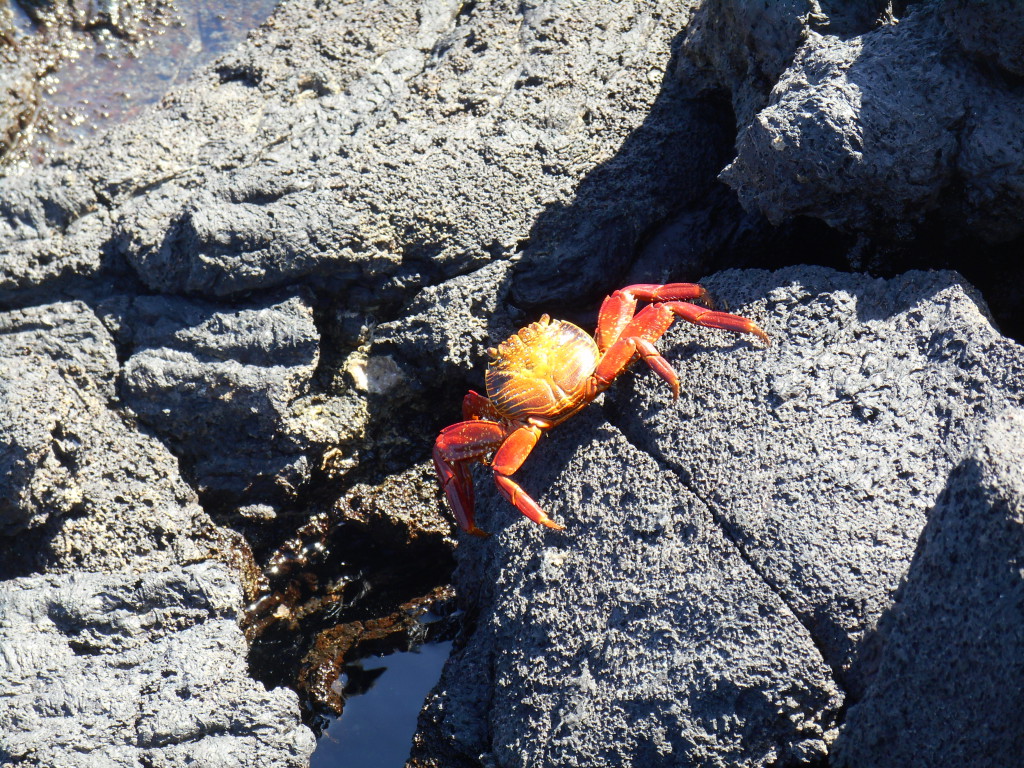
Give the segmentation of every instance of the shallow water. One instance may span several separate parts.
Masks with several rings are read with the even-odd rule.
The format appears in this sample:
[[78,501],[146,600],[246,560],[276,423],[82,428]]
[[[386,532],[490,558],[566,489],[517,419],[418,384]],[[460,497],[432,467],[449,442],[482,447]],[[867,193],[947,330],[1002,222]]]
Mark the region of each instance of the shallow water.
[[[41,163],[65,149],[114,125],[131,119],[147,106],[157,102],[171,87],[182,82],[195,70],[236,47],[248,33],[264,22],[277,4],[277,0],[176,0],[176,16],[171,23],[132,52],[116,41],[109,43],[90,43],[72,60],[63,60],[55,72],[45,78],[40,108],[40,123],[28,144],[20,153],[20,166]],[[32,24],[23,13],[17,13],[15,20],[21,34],[32,34]]]
[[385,669],[367,692],[347,699],[342,716],[331,723],[319,742],[311,761],[311,768],[402,768],[408,759],[417,719],[425,697],[437,682],[452,647],[451,641],[421,646],[410,652],[392,654],[382,658],[363,660],[363,670],[369,673],[381,668]]

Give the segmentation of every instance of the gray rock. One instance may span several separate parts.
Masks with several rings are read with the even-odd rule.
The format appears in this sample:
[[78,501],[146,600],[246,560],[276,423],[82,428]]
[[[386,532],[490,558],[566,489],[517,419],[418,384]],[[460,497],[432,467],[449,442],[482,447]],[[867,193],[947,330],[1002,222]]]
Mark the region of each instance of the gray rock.
[[[310,460],[324,445],[365,446],[347,457],[370,472],[375,422],[396,416],[396,402],[423,397],[399,367],[425,361],[452,379],[471,375],[486,335],[511,331],[507,271],[544,211],[554,213],[538,242],[547,247],[596,211],[601,222],[564,252],[572,281],[544,275],[537,285],[584,295],[588,280],[576,265],[630,206],[629,244],[683,197],[696,201],[728,153],[728,137],[695,118],[675,132],[667,110],[658,126],[631,137],[655,102],[686,6],[646,2],[629,11],[593,1],[551,6],[386,3],[329,6],[297,0],[287,3],[236,52],[194,76],[141,117],[71,152],[60,164],[0,180],[0,302],[32,309],[11,313],[10,358],[9,406],[0,419],[13,450],[4,454],[5,529],[27,552],[13,573],[47,572],[5,583],[8,590],[36,594],[5,613],[23,641],[65,649],[44,667],[84,675],[96,692],[88,698],[62,681],[56,706],[30,692],[57,683],[24,663],[13,674],[3,747],[13,759],[35,754],[48,765],[220,763],[249,761],[262,737],[263,765],[302,764],[311,747],[289,693],[262,694],[247,678],[233,631],[234,606],[196,610],[209,581],[178,578],[210,555],[226,557],[225,533],[212,525],[179,475],[175,451],[198,488],[231,496],[262,521],[274,517],[267,487],[302,486]],[[42,618],[37,631],[17,617],[51,616],[50,593],[77,579],[124,604],[154,604],[113,627],[101,608],[81,618],[88,641],[77,665]],[[65,318],[32,335],[22,317],[44,303],[83,320],[98,341],[75,346]],[[363,348],[375,324],[402,316],[401,306],[434,284],[440,287],[403,313],[416,322],[396,331],[391,352],[376,357]],[[606,169],[567,218],[580,181],[631,138],[631,161]],[[680,160],[667,184],[656,173],[686,140],[700,164],[692,179]],[[189,668],[192,699],[178,682],[134,663]],[[443,298],[465,326],[457,333],[431,331],[448,313],[433,314]],[[91,304],[117,342],[116,348],[86,305],[52,304],[70,295]],[[431,431],[412,430],[397,436],[420,452]],[[313,306],[325,324],[325,353],[311,318]],[[690,112],[720,121],[722,110],[697,106]],[[609,263],[624,270],[627,256],[609,250]],[[42,721],[63,707],[69,720]],[[98,641],[119,643],[120,656]]]
[[[361,282],[386,288],[374,298],[407,298],[414,289],[514,253],[543,207],[567,201],[577,180],[612,150],[650,105],[656,87],[641,74],[663,65],[673,24],[655,17],[654,6],[629,17],[601,4],[548,7],[479,6],[460,14],[458,4],[437,3],[426,14],[401,4],[369,9],[350,7],[295,20],[302,28],[267,28],[263,39],[221,64],[227,97],[239,80],[280,89],[273,108],[264,107],[240,141],[265,147],[257,164],[215,161],[166,183],[160,193],[127,208],[119,226],[119,243],[142,279],[155,290],[223,295],[307,277],[320,281]],[[291,54],[288,76],[299,81],[282,83],[263,54],[284,37]],[[553,46],[547,28],[586,14],[588,27]],[[385,17],[393,35],[368,35],[362,52],[347,37],[354,28],[375,29]],[[291,49],[307,27],[314,46]],[[336,62],[324,59],[321,49],[347,51]],[[594,73],[586,79],[566,79],[579,66]],[[601,48],[573,44],[595,35]],[[242,151],[238,143],[221,147],[224,156]],[[295,88],[305,97],[299,105],[290,105]]]
[[158,18],[170,16],[174,9],[173,0],[93,0],[89,2],[77,2],[73,0],[27,0],[22,4],[23,10],[38,25],[51,28],[64,26],[78,30],[106,30],[108,34],[124,38],[137,38],[142,32],[142,28],[155,25]]
[[161,766],[306,766],[314,745],[313,735],[299,724],[296,696],[283,689],[268,691],[248,676],[245,662],[246,644],[236,619],[241,597],[234,574],[220,564],[209,562],[136,575],[133,579],[95,573],[27,577],[0,582],[0,642],[4,649],[0,668],[0,762],[58,768]]
[[814,13],[813,4],[807,0],[788,0],[773,3],[753,2],[749,0],[705,0],[697,9],[686,30],[681,67],[691,86],[702,90],[725,89],[731,94],[737,125],[747,125],[766,104],[768,93],[791,62],[807,31],[808,22]]
[[425,289],[405,308],[402,319],[380,325],[374,334],[371,356],[394,355],[408,367],[409,377],[426,380],[435,372],[453,379],[456,374],[462,374],[465,380],[482,379],[487,358],[484,350],[513,334],[522,323],[524,316],[509,305],[509,279],[513,265],[508,262],[500,261],[473,272]]
[[991,242],[1004,242],[1024,233],[1024,145],[1024,88],[1005,79],[988,75],[963,56],[954,37],[932,7],[920,7],[900,22],[848,40],[810,32],[792,65],[773,88],[770,103],[741,131],[736,158],[720,177],[736,190],[744,205],[759,210],[775,223],[800,215],[815,216],[840,229],[889,238],[908,238],[930,213],[945,210],[959,230]]
[[34,554],[44,559],[51,571],[78,568],[116,570],[162,565],[200,557],[211,549],[212,525],[196,503],[193,492],[178,477],[177,462],[160,442],[135,430],[112,408],[113,380],[118,368],[112,342],[95,316],[83,304],[71,303],[30,308],[0,315],[0,465],[2,533],[9,536],[29,528],[47,526],[45,551]]
[[[912,701],[912,694],[877,670],[879,627],[893,607],[944,486],[988,421],[1008,407],[1024,406],[1024,351],[993,329],[978,298],[953,272],[911,273],[889,281],[807,267],[776,272],[726,272],[703,282],[720,303],[756,320],[774,339],[770,350],[721,332],[676,325],[659,345],[685,384],[676,404],[661,381],[643,369],[626,374],[603,408],[614,428],[602,424],[597,408],[551,434],[516,477],[567,531],[553,534],[522,519],[491,487],[486,471],[478,472],[479,521],[499,534],[484,542],[462,542],[456,584],[475,620],[467,643],[452,659],[421,720],[418,755],[444,764],[480,758],[498,765],[651,764],[752,765],[813,763],[828,751],[842,698],[855,702],[877,689],[892,690],[886,701]],[[982,680],[1014,672],[1013,639],[1005,656],[990,655]],[[971,619],[942,630],[962,638],[964,653],[987,653],[975,645]],[[936,750],[946,737],[914,718],[920,740]],[[750,633],[734,647],[729,629],[738,615]],[[779,705],[778,690],[800,693]],[[755,707],[740,691],[759,691]],[[976,755],[960,764],[991,765]],[[972,568],[991,562],[982,550]],[[911,643],[917,623],[903,630]]]
[[39,69],[37,65],[18,43],[18,36],[10,7],[6,4],[0,11],[0,81],[0,162],[24,140],[26,132],[30,130],[34,123],[40,94]]
[[[199,506],[194,492],[179,476],[177,461],[162,443],[142,431],[118,409],[113,387],[118,365],[113,342],[92,311],[76,302],[34,307],[0,314],[0,534],[5,554],[0,592],[0,762],[56,766],[186,765],[197,759],[208,765],[304,765],[313,746],[311,733],[300,725],[296,695],[283,690],[268,692],[250,678],[245,663],[245,642],[238,627],[241,598],[238,567],[247,557],[230,533],[217,529]],[[9,579],[12,574],[41,571],[46,574]]]
[[[7,672],[2,751],[52,764],[302,764],[312,747],[290,693],[267,693],[247,678],[224,569],[203,560],[233,555],[180,476],[175,451],[206,500],[230,498],[253,527],[283,524],[279,500],[308,501],[310,468],[325,446],[339,446],[323,469],[384,474],[420,463],[438,421],[457,412],[464,385],[480,387],[481,352],[536,312],[584,305],[622,279],[681,279],[682,262],[706,270],[721,249],[769,231],[756,210],[778,219],[807,214],[859,233],[904,234],[940,210],[974,236],[1003,241],[1021,233],[1020,86],[976,66],[968,23],[928,2],[897,25],[868,32],[880,4],[707,2],[687,44],[680,33],[698,4],[384,2],[328,5],[290,0],[236,52],[194,76],[147,113],[39,172],[0,180],[0,301],[23,307],[0,320],[0,532],[26,554],[4,574],[46,573],[4,583],[5,620],[26,660]],[[558,431],[523,470],[522,481],[570,531],[553,535],[525,524],[487,484],[480,487],[481,521],[499,534],[462,548],[459,583],[477,623],[425,716],[420,754],[474,764],[590,764],[810,765],[825,762],[846,705],[864,703],[848,754],[867,742],[894,693],[877,671],[879,652],[898,653],[914,627],[890,635],[885,622],[935,500],[985,422],[1024,397],[1020,349],[993,332],[969,291],[950,273],[911,275],[887,282],[806,269],[721,276],[709,282],[721,302],[756,316],[777,340],[772,350],[689,328],[672,331],[663,346],[689,384],[676,407],[649,372],[627,375],[605,404]],[[710,84],[732,88],[745,123],[729,178],[753,212],[744,216],[713,179],[729,158],[733,116],[723,104],[695,100],[682,53],[703,56]],[[96,306],[118,347],[83,303],[53,303],[69,294]],[[90,697],[70,685],[67,668],[93,683]],[[52,597],[76,584],[89,585],[87,596]]]
[[968,53],[982,61],[992,61],[1009,72],[1024,77],[1024,21],[1020,13],[1020,7],[1016,0],[944,0],[942,8],[946,23]]
[[841,0],[788,0],[766,3],[759,0],[705,0],[699,4],[686,28],[680,71],[690,89],[705,90],[725,90],[730,93],[737,127],[742,130],[768,102],[770,92],[793,60],[795,54],[811,30],[844,38],[868,32],[890,13],[892,4],[889,0],[871,0],[852,3]]
[[711,292],[758,321],[775,342],[766,354],[721,335],[683,328],[670,335],[661,346],[685,383],[678,404],[668,408],[663,391],[631,377],[616,393],[616,421],[631,439],[685,476],[688,487],[721,514],[722,523],[750,561],[807,626],[845,690],[858,694],[870,680],[871,666],[860,664],[868,637],[889,606],[913,556],[918,538],[945,481],[987,419],[1011,405],[1024,405],[1024,351],[991,327],[980,299],[953,272],[910,273],[888,281],[816,268],[792,268],[769,275],[755,271],[727,273],[704,282]]
[[123,369],[125,401],[139,417],[166,439],[187,464],[199,490],[238,499],[277,499],[289,495],[309,477],[310,439],[303,433],[298,403],[307,392],[319,358],[319,334],[313,322],[311,306],[300,297],[265,301],[227,310],[207,304],[168,297],[137,297],[120,317],[121,339],[132,352]]
[[[41,307],[0,315],[0,469],[4,489],[0,496],[0,531],[8,536],[45,523],[53,515],[67,514],[82,502],[81,493],[70,477],[78,468],[77,457],[84,445],[80,431],[95,412],[103,410],[105,400],[113,394],[112,380],[117,368],[113,346],[97,319],[81,303]],[[67,425],[78,423],[78,430]]]
[[503,766],[735,765],[807,764],[824,758],[842,699],[812,639],[787,607],[754,571],[716,523],[709,508],[682,486],[677,475],[634,447],[593,408],[557,433],[556,446],[538,448],[523,476],[567,530],[556,534],[527,522],[484,481],[480,483],[480,525],[497,533],[485,541],[464,541],[458,551],[457,589],[480,612],[473,617],[475,630],[467,645],[453,656],[426,710],[435,747],[444,746],[443,764],[458,758]]
[[891,606],[879,623],[877,644],[879,652],[878,670],[865,698],[851,708],[834,752],[836,766],[1016,765],[1024,751],[1021,692],[1024,688],[1024,578],[1019,567],[1024,537],[1024,412],[1015,409],[993,416],[962,460],[953,470],[929,515],[909,568]]

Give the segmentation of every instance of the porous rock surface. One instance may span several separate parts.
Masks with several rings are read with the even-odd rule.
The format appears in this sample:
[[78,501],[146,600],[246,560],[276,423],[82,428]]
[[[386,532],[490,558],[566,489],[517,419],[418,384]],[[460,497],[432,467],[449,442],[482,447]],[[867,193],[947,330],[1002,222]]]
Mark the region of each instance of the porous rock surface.
[[[913,712],[913,693],[939,672],[917,658],[915,625],[940,605],[952,576],[922,567],[931,536],[954,537],[977,523],[989,538],[1013,523],[1024,487],[1010,455],[991,468],[1009,502],[1001,505],[984,493],[957,493],[966,466],[978,467],[976,443],[998,422],[1002,440],[1012,440],[1003,412],[1024,406],[1024,350],[992,328],[977,294],[953,272],[913,272],[889,281],[802,266],[774,272],[725,272],[704,281],[715,297],[759,323],[775,341],[769,350],[721,332],[677,326],[660,346],[685,383],[678,403],[650,371],[626,375],[601,407],[552,433],[516,477],[567,530],[551,532],[523,520],[491,487],[486,471],[478,473],[480,523],[497,535],[459,547],[456,585],[473,614],[471,635],[452,658],[421,719],[420,764],[573,765],[802,765],[823,760],[840,731],[852,765],[889,765],[887,745],[905,727],[917,728],[917,754],[904,750],[910,765],[936,764],[947,745],[985,743],[985,717],[972,708],[997,709],[1010,696],[1024,655],[1017,631],[1024,621],[1021,574],[1006,562],[1018,534],[996,547],[952,541],[956,553],[939,553],[976,580],[943,616],[942,638],[958,637],[957,650],[986,664],[956,664],[955,697],[931,696],[943,734],[931,735],[926,713]],[[960,765],[1012,764],[1024,730],[994,712],[999,737],[982,749],[959,747]],[[954,656],[927,633],[920,637],[935,660]],[[838,707],[860,703],[862,715],[843,724]],[[982,610],[965,607],[975,595],[998,602]],[[903,593],[922,603],[911,620]],[[886,641],[892,623],[901,629]]]
[[836,766],[878,766],[896,763],[912,766],[1010,764],[1024,752],[1024,732],[1020,725],[1020,692],[1024,687],[1024,634],[1024,578],[1021,571],[1021,553],[1024,549],[1024,410],[1009,409],[992,418],[951,473],[932,511],[910,566],[897,593],[895,605],[878,627],[880,651],[876,681],[862,701],[850,709],[844,731],[835,748]]
[[[751,271],[721,277],[729,304],[760,318],[775,342],[763,359],[745,369],[731,361],[730,346],[719,342],[713,355],[698,352],[707,332],[682,347],[664,346],[670,359],[684,359],[679,375],[688,383],[676,407],[668,407],[654,387],[637,387],[636,395],[615,400],[629,437],[684,475],[690,488],[721,512],[723,523],[760,573],[772,583],[813,634],[825,658],[847,690],[859,693],[867,682],[857,660],[866,636],[889,606],[912,557],[927,516],[947,478],[985,423],[1008,407],[1024,404],[1024,351],[993,328],[978,295],[953,272],[911,272],[888,281],[816,268],[794,268],[767,275]],[[705,281],[713,294],[720,278]]]
[[209,552],[216,539],[212,524],[196,502],[195,493],[179,477],[177,461],[161,442],[133,427],[113,406],[118,365],[113,341],[95,315],[80,301],[37,306],[0,314],[0,402],[4,407],[0,430],[0,459],[3,487],[0,528],[11,543],[27,529],[37,535],[38,549],[15,549],[3,564],[5,573],[36,570],[135,570],[195,559]]
[[195,492],[181,479],[177,461],[165,445],[134,423],[116,404],[117,355],[111,335],[85,304],[76,300],[0,313],[0,465],[4,504],[0,509],[4,553],[0,594],[0,763],[59,766],[217,765],[302,766],[313,748],[313,735],[299,723],[297,698],[285,690],[268,691],[250,677],[245,663],[245,641],[236,619],[243,602],[238,566],[246,554],[230,533],[216,527],[199,505]]
[[[425,458],[437,427],[456,419],[463,389],[480,386],[484,349],[545,310],[591,325],[587,304],[622,283],[693,279],[722,266],[787,263],[820,256],[818,240],[767,223],[805,214],[866,237],[911,233],[938,210],[980,243],[1019,236],[1021,148],[1012,44],[984,53],[984,28],[967,2],[917,2],[898,25],[876,23],[893,3],[630,2],[324,3],[287,0],[247,42],[167,95],[159,106],[45,168],[0,180],[0,528],[4,541],[0,610],[4,642],[0,758],[38,765],[306,765],[313,744],[292,694],[250,680],[237,627],[246,550],[239,537],[214,524],[240,512],[252,529],[338,486],[311,488],[311,478],[394,479]],[[719,333],[673,330],[663,348],[686,382],[678,405],[650,373],[631,374],[598,406],[556,432],[523,469],[521,480],[569,530],[557,535],[526,524],[487,486],[480,486],[481,522],[497,535],[462,547],[458,585],[473,623],[422,718],[416,759],[443,765],[814,765],[836,757],[880,766],[894,726],[918,728],[919,755],[932,756],[976,724],[996,699],[953,696],[940,734],[907,709],[928,671],[904,665],[922,618],[941,604],[931,566],[965,519],[992,525],[971,493],[942,503],[942,487],[1002,437],[978,437],[1022,399],[1020,349],[992,329],[973,293],[952,273],[918,273],[884,281],[803,267],[789,272],[727,272],[707,282],[722,304],[755,317],[776,340],[771,350]],[[989,622],[1006,652],[963,670],[965,691],[1019,667],[1019,649],[1000,633],[1014,614]],[[1003,549],[964,548],[963,573],[996,574],[978,590],[1015,589]],[[1015,722],[989,752],[963,755],[961,765],[1011,763]],[[942,631],[970,640],[975,613],[952,610]],[[734,107],[697,95],[709,86],[731,90]],[[939,544],[922,551],[935,512]],[[725,177],[748,210],[715,177],[735,157]]]
[[[1011,71],[1020,64],[1020,8],[1013,3],[912,3],[905,18],[847,38],[808,27],[793,59],[777,80],[766,82],[754,73],[741,73],[729,87],[747,102],[746,92],[770,93],[768,103],[755,114],[742,113],[735,160],[720,175],[735,190],[745,206],[759,210],[775,223],[800,215],[817,217],[842,230],[891,239],[909,238],[929,216],[943,216],[948,229],[990,242],[1006,242],[1024,235],[1024,88],[1018,79],[993,72],[986,61],[993,57]],[[985,46],[984,35],[999,38],[1000,45]],[[744,30],[733,26],[733,38]]]
[[119,317],[120,339],[132,352],[123,367],[123,395],[129,408],[178,448],[178,455],[192,467],[194,482],[201,491],[240,497],[247,493],[271,500],[289,494],[275,489],[274,483],[291,488],[309,477],[310,434],[296,427],[319,357],[319,334],[313,322],[312,307],[299,296],[226,308],[177,298],[140,296]]
[[545,489],[539,499],[568,529],[559,535],[522,523],[489,483],[481,487],[479,524],[496,535],[460,546],[456,588],[475,612],[472,638],[452,659],[423,717],[436,718],[421,735],[432,757],[445,747],[437,764],[473,764],[476,757],[500,766],[733,765],[804,764],[824,758],[842,698],[810,635],[785,604],[743,558],[702,501],[683,487],[674,473],[634,446],[594,408],[559,432],[557,440],[536,451],[522,477],[532,488]]
[[313,734],[299,724],[295,695],[284,689],[269,691],[247,676],[244,640],[235,618],[240,596],[234,573],[213,561],[144,572],[131,580],[94,572],[17,578],[0,583],[0,642],[3,648],[0,666],[0,757],[5,765],[65,766],[127,768],[142,765],[179,766],[305,766],[313,746]]

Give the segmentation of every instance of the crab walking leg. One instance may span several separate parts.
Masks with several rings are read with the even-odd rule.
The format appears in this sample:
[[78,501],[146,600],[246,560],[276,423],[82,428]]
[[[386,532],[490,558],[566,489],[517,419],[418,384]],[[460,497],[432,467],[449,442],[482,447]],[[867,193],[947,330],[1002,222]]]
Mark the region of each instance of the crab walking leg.
[[685,300],[699,300],[711,305],[710,300],[705,289],[697,283],[671,283],[662,285],[658,284],[635,284],[614,292],[605,299],[600,309],[595,337],[600,351],[604,352],[620,338],[624,329],[634,317],[637,301],[659,302]]
[[697,325],[756,335],[770,345],[768,335],[749,319],[680,301],[673,301],[647,306],[626,325],[617,341],[609,348],[600,361],[594,373],[600,392],[608,388],[613,380],[628,367],[637,355],[641,356],[655,372],[672,387],[674,397],[678,398],[679,388],[678,376],[665,359],[652,344],[667,331],[676,315]]
[[619,339],[602,359],[594,374],[599,392],[608,388],[617,376],[630,365],[636,355],[641,356],[657,375],[669,384],[672,389],[674,398],[678,399],[680,385],[678,376],[666,360],[658,351],[652,342],[642,337],[628,337]]
[[634,284],[619,290],[631,294],[640,300],[655,303],[682,300],[686,301],[696,299],[710,303],[706,289],[701,285],[694,283],[671,283],[667,284]]
[[476,526],[474,520],[474,493],[468,463],[482,460],[486,455],[500,446],[505,437],[505,432],[500,425],[489,421],[475,420],[459,422],[444,429],[437,437],[433,451],[433,459],[439,481],[459,525],[469,533],[482,536],[487,534]]
[[722,329],[740,333],[747,333],[757,336],[768,346],[772,344],[767,334],[752,321],[747,318],[723,312],[711,310],[707,308],[681,301],[672,301],[659,305],[652,305],[652,307],[661,306],[669,308],[674,314],[691,323],[699,326]]
[[563,530],[562,526],[550,519],[537,503],[514,481],[509,477],[518,470],[535,446],[542,433],[542,426],[532,423],[515,430],[508,436],[494,457],[492,465],[496,485],[503,496],[507,499],[528,518],[535,522],[557,530]]

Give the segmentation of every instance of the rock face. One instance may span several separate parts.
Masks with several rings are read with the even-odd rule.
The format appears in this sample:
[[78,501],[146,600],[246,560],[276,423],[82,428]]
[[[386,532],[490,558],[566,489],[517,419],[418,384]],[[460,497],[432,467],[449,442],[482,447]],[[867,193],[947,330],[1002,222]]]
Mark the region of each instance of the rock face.
[[0,586],[0,642],[5,650],[0,670],[0,762],[43,766],[136,766],[143,763],[167,765],[305,765],[314,745],[312,734],[299,723],[298,704],[292,692],[267,690],[250,678],[245,662],[245,641],[236,620],[243,601],[238,570],[227,565],[246,556],[232,536],[214,525],[197,502],[196,494],[180,477],[177,460],[163,444],[136,426],[116,407],[115,382],[119,368],[113,340],[95,315],[82,302],[65,302],[0,313],[0,464],[4,503],[0,510],[5,549]]
[[1024,580],[1021,576],[1020,554],[1024,545],[1024,459],[1021,436],[1024,425],[1024,410],[1010,409],[992,419],[951,474],[930,516],[893,608],[878,628],[880,651],[876,681],[862,702],[851,708],[835,753],[837,766],[874,766],[902,764],[922,767],[948,761],[963,765],[1012,763],[1024,750],[1019,694],[1024,684],[1024,642],[1020,630],[1024,616]]
[[[661,344],[686,383],[678,404],[649,372],[629,373],[602,403],[556,432],[523,469],[521,480],[569,530],[558,535],[525,524],[487,485],[480,485],[480,519],[496,536],[462,545],[457,584],[467,611],[466,635],[422,719],[416,759],[443,765],[882,765],[903,728],[916,732],[905,763],[1012,764],[1020,751],[1020,706],[997,709],[1000,680],[1019,684],[1019,574],[1008,569],[1020,519],[1014,424],[1024,396],[1022,349],[993,329],[980,297],[953,272],[907,272],[901,246],[969,270],[984,261],[1001,317],[1020,318],[1017,241],[1024,235],[1019,24],[987,25],[1014,5],[946,0],[905,4],[757,1],[335,3],[288,0],[242,46],[170,92],[158,106],[45,168],[0,180],[0,633],[4,633],[0,759],[38,765],[304,765],[313,747],[293,694],[251,680],[236,622],[258,569],[236,524],[262,553],[312,522],[295,517],[377,488],[400,487],[380,508],[415,504],[413,519],[437,510],[420,471],[438,427],[456,420],[464,389],[480,386],[485,349],[545,311],[592,328],[595,299],[625,283],[693,280],[730,266],[776,267],[814,260],[849,267],[891,253],[886,280],[812,267],[720,273],[706,282],[722,306],[753,316],[775,339],[771,350],[722,334],[677,328]],[[962,637],[956,681],[932,678]],[[1006,540],[971,547],[966,530]],[[953,234],[940,259],[928,249]]]
[[[666,407],[661,394],[649,386],[615,404],[629,438],[681,472],[698,496],[720,511],[723,523],[757,569],[776,588],[809,629],[845,689],[858,694],[866,683],[857,662],[867,633],[886,610],[912,558],[921,529],[948,476],[986,422],[1006,408],[1024,403],[1024,352],[992,328],[976,295],[954,273],[912,273],[887,281],[812,269],[796,269],[767,276],[753,271],[723,279],[726,300],[758,317],[768,311],[762,326],[776,341],[771,351],[749,368],[739,368],[724,343],[715,355],[700,355],[693,346],[665,348],[670,359],[684,359],[679,375],[690,384],[676,408]],[[707,288],[715,294],[717,280],[708,280]]]
[[288,496],[274,487],[296,487],[309,478],[310,436],[299,427],[303,395],[308,393],[319,356],[319,335],[312,319],[312,308],[299,297],[227,309],[169,297],[137,297],[120,318],[121,340],[133,351],[123,367],[124,400],[140,418],[170,440],[180,457],[193,467],[195,483],[203,492],[240,498],[250,494],[264,500]]
[[222,565],[210,562],[146,573],[129,583],[115,575],[88,573],[18,578],[0,584],[0,637],[4,650],[0,671],[3,705],[0,709],[0,756],[5,764],[123,768],[147,764],[167,766],[305,766],[314,743],[312,733],[299,724],[296,697],[284,689],[268,691],[247,676],[244,640],[235,618],[239,594],[235,575]]
[[[312,748],[290,693],[267,693],[247,678],[231,622],[242,602],[210,560],[246,563],[245,543],[213,523],[201,506],[262,536],[282,509],[307,504],[316,471],[368,480],[421,461],[442,415],[434,395],[456,391],[476,373],[488,336],[509,332],[522,313],[508,306],[517,259],[524,274],[519,291],[535,299],[570,293],[581,303],[595,292],[591,270],[624,271],[632,248],[662,216],[701,204],[729,150],[726,114],[717,105],[688,101],[678,82],[663,80],[690,6],[646,1],[625,10],[594,1],[551,6],[439,2],[331,5],[288,1],[247,43],[168,95],[160,105],[48,167],[0,180],[0,300],[3,304],[0,388],[0,529],[6,541],[4,625],[18,634],[25,656],[51,659],[41,668],[20,662],[5,674],[14,692],[41,685],[78,647],[60,628],[32,622],[59,611],[54,593],[88,582],[91,595],[118,595],[116,603],[145,602],[110,633],[135,655],[124,663],[105,645],[75,656],[74,666],[96,689],[95,701],[72,689],[60,702],[70,721],[50,719],[47,700],[19,693],[11,699],[0,755],[58,766],[82,762],[59,731],[76,734],[75,746],[96,761],[223,762],[301,765]],[[81,598],[76,626],[103,627],[106,599]],[[189,668],[196,695],[186,701],[176,675],[153,675],[161,658],[169,670]],[[435,312],[434,293],[449,297],[464,324],[438,335],[453,306]],[[596,245],[603,248],[601,265],[586,263]],[[165,614],[176,632],[157,626]],[[579,182],[600,168],[585,190]]]
[[118,366],[113,342],[99,321],[83,303],[75,302],[40,306],[0,315],[0,387],[3,416],[0,420],[0,462],[3,486],[2,529],[8,537],[34,528],[43,541],[39,550],[18,550],[3,564],[7,575],[43,566],[47,571],[144,569],[203,557],[217,540],[211,523],[196,502],[194,492],[180,479],[176,460],[160,442],[130,426],[112,406]]
[[[1019,29],[1019,14],[1007,6],[1001,10],[1010,27],[1005,39],[996,4],[921,3],[899,22],[847,39],[810,30],[789,67],[772,85],[769,102],[742,128],[737,145],[737,157],[721,175],[748,207],[755,207],[775,222],[799,215],[815,216],[842,230],[888,237],[908,237],[927,216],[940,212],[955,219],[956,226],[987,242],[1006,242],[1024,234],[1020,212],[1024,205],[1024,88],[1011,78],[996,77],[962,50],[977,55],[981,47],[978,30],[982,16],[986,30],[1000,29],[999,38],[1008,44],[985,49],[1013,72],[1014,24]],[[754,76],[739,78],[737,88],[752,89]]]
[[[891,716],[913,710],[912,697],[938,670],[917,657],[915,621],[924,621],[952,580],[940,564],[924,571],[926,557],[943,557],[978,577],[957,608],[943,611],[942,638],[960,637],[959,652],[986,660],[977,668],[958,663],[954,697],[929,696],[943,712],[941,739],[923,735],[912,764],[934,764],[946,743],[981,744],[985,732],[975,704],[995,708],[1024,657],[1014,629],[1024,622],[1021,575],[1006,564],[1018,534],[994,548],[955,538],[947,544],[929,545],[930,536],[959,537],[976,522],[994,537],[1019,518],[1020,477],[1011,455],[989,470],[1005,502],[957,491],[973,449],[1005,410],[1024,406],[1024,350],[994,331],[975,295],[954,273],[913,273],[888,281],[812,268],[724,273],[704,282],[714,296],[759,323],[775,340],[768,351],[720,332],[677,327],[660,344],[685,383],[678,404],[650,371],[626,375],[604,406],[559,430],[531,458],[517,477],[566,531],[551,533],[522,519],[481,474],[480,524],[498,534],[460,547],[456,586],[474,612],[472,635],[452,659],[422,718],[419,759],[468,765],[484,754],[497,765],[804,765],[823,760],[841,727],[850,765],[884,765],[901,723],[927,734],[927,712]],[[961,748],[961,765],[1011,764],[1019,753],[1020,724],[1004,723],[1003,735],[984,749]],[[904,619],[906,580],[920,571],[922,607]],[[956,655],[937,640],[926,642],[936,661]],[[842,704],[854,705],[845,726],[838,715]],[[971,594],[990,607],[968,611]],[[892,622],[902,630],[885,642]],[[957,549],[926,556],[935,546]]]
[[842,698],[812,638],[784,602],[765,583],[715,521],[711,509],[680,485],[678,477],[605,423],[596,407],[558,433],[558,445],[539,452],[523,475],[533,487],[544,488],[543,503],[568,529],[553,538],[520,517],[488,486],[479,523],[497,535],[461,546],[457,588],[478,609],[470,642],[452,658],[424,717],[438,719],[431,752],[442,745],[451,750],[438,764],[471,764],[475,756],[488,753],[496,766],[805,764],[824,758]]

